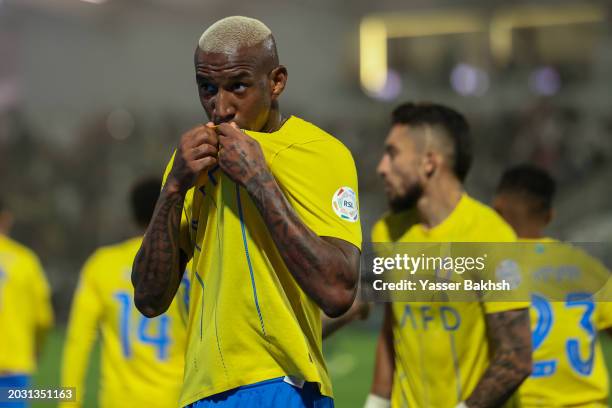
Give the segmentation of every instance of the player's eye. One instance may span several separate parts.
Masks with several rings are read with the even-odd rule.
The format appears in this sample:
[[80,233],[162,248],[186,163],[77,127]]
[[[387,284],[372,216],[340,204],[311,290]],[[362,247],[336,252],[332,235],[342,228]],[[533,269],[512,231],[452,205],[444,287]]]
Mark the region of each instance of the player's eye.
[[212,95],[216,94],[218,90],[217,86],[214,85],[210,83],[204,82],[203,81],[200,85],[200,89],[203,93],[208,95]]
[[244,92],[247,88],[248,86],[244,83],[238,82],[240,83],[235,83],[232,87],[233,92],[239,93]]

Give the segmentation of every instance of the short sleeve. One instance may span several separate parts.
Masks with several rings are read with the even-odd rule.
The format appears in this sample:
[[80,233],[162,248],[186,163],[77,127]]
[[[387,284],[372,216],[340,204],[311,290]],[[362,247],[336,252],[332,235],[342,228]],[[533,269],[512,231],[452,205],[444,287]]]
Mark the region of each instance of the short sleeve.
[[65,387],[76,387],[77,401],[73,403],[60,403],[60,408],[69,407],[82,407],[86,392],[85,379],[91,351],[96,340],[99,323],[104,311],[104,302],[98,279],[103,276],[106,269],[105,257],[99,252],[95,252],[86,262],[82,269],[73,299],[65,337],[61,371],[61,385]]
[[277,153],[271,163],[271,170],[288,200],[302,221],[318,236],[327,236],[342,239],[361,249],[362,237],[359,209],[357,173],[353,159],[347,148],[335,139],[310,141],[305,143],[294,144]]
[[[193,256],[193,245],[191,239],[191,214],[193,203],[193,197],[194,189],[190,189],[186,194],[183,206],[183,212],[181,217],[179,237],[179,248],[188,256],[190,260]],[[172,168],[176,151],[175,151],[166,167],[163,178],[162,187],[165,185],[167,178]]]
[[37,257],[33,255],[30,262],[31,264],[30,268],[33,275],[32,284],[32,288],[34,291],[34,297],[32,299],[36,306],[34,310],[36,311],[36,326],[43,329],[49,329],[53,324],[54,320],[54,316],[50,298],[51,296],[50,286],[45,275],[41,264]]

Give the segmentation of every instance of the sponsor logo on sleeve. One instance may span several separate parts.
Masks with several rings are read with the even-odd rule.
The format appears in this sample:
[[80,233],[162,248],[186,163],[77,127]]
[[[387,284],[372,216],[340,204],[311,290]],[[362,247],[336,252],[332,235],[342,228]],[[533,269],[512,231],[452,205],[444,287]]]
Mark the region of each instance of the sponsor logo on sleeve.
[[351,222],[356,222],[359,218],[359,212],[356,193],[349,187],[344,186],[338,189],[334,194],[332,198],[332,207],[335,213],[342,219]]

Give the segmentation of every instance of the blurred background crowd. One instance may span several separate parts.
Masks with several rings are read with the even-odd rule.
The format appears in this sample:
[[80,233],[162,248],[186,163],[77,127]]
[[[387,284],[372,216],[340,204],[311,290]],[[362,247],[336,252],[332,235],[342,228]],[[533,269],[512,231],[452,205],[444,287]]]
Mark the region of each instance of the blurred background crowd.
[[612,2],[603,1],[393,0],[366,1],[288,0],[243,1],[201,0],[0,0],[0,167],[2,194],[17,220],[12,235],[39,254],[51,284],[58,321],[64,323],[80,267],[94,248],[132,236],[126,199],[131,183],[147,174],[161,174],[182,132],[206,120],[197,98],[192,55],[201,32],[214,21],[228,15],[246,15],[263,20],[276,35],[281,61],[289,70],[288,86],[281,100],[282,111],[311,121],[342,140],[352,150],[359,172],[361,209],[365,238],[375,220],[386,210],[386,200],[375,170],[389,125],[389,113],[397,103],[408,100],[431,100],[455,107],[467,116],[472,126],[476,161],[466,183],[470,194],[488,203],[503,168],[529,160],[552,172],[559,184],[556,219],[550,231],[556,237],[577,241],[612,242],[612,19]]

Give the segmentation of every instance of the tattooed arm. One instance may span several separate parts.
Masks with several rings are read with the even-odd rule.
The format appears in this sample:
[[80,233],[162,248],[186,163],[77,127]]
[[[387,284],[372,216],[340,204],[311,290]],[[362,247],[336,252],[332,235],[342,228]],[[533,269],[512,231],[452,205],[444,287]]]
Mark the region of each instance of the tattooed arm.
[[245,187],[259,211],[288,269],[304,292],[330,317],[340,316],[350,308],[356,295],[360,256],[360,250],[353,245],[340,239],[329,237],[320,237],[304,224],[288,201],[268,168],[258,142],[238,129],[235,125],[222,124],[217,127],[220,147],[219,164],[222,170],[235,182]]
[[193,185],[198,175],[216,163],[217,145],[217,134],[207,125],[194,128],[183,135],[174,158],[172,168],[156,204],[155,210],[140,248],[134,260],[131,279],[135,290],[134,301],[139,311],[147,317],[154,317],[166,311],[178,289],[188,257],[179,247],[179,238],[181,218],[186,193]]
[[492,357],[489,366],[478,383],[471,395],[466,401],[467,406],[471,408],[498,407],[508,400],[530,373],[532,368],[531,345],[531,335],[528,309],[519,309],[486,315],[487,335]]

